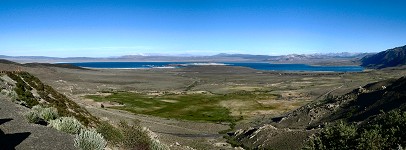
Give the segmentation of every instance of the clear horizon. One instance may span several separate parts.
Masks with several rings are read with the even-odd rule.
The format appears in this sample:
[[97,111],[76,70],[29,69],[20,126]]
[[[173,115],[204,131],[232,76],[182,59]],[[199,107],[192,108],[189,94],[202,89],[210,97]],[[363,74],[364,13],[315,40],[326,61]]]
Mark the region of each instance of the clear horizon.
[[1,0],[0,5],[0,55],[17,56],[83,57],[103,57],[144,54],[199,55],[214,55],[220,53],[233,53],[263,55],[277,55],[350,52],[354,53],[377,52],[396,47],[405,45],[404,36],[406,32],[406,17],[403,7],[406,1],[396,0],[383,1],[373,0],[360,0],[356,1],[346,0],[329,1],[321,0],[294,0],[290,1],[278,0],[259,0],[249,1],[237,0],[233,1],[223,0],[152,0],[148,1],[132,0],[89,0],[85,1],[73,0]]

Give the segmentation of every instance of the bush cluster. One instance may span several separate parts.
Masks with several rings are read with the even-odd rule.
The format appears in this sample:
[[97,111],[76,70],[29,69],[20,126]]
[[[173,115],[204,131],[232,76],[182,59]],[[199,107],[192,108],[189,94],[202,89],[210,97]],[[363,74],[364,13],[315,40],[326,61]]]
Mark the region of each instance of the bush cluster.
[[97,127],[97,131],[103,135],[108,141],[110,145],[118,147],[122,149],[127,149],[148,150],[168,150],[169,148],[165,145],[161,143],[157,140],[150,137],[147,130],[143,128],[136,122],[132,124],[128,124],[127,122],[123,121],[121,121],[117,127],[112,126],[112,125],[107,122],[103,122]]
[[30,111],[25,114],[24,115],[30,123],[39,123],[41,120],[38,113],[33,111]]
[[97,119],[93,116],[86,110],[81,107],[77,104],[69,99],[64,95],[56,91],[52,87],[42,83],[39,79],[32,75],[27,72],[22,72],[16,73],[8,72],[7,75],[12,79],[17,82],[14,90],[17,96],[16,100],[20,104],[31,108],[34,106],[39,104],[38,98],[34,97],[31,90],[36,89],[40,97],[44,100],[51,106],[57,109],[61,116],[72,116],[76,118],[85,125],[87,125],[90,123],[97,123]]
[[169,147],[166,145],[162,143],[158,140],[156,139],[152,139],[151,146],[150,145],[151,150],[169,150]]
[[90,130],[84,129],[86,130],[81,130],[79,134],[76,135],[74,142],[75,147],[79,148],[83,150],[103,150],[106,146],[107,142],[106,142],[101,134],[96,132],[95,130]]
[[117,128],[111,125],[109,122],[103,121],[98,125],[96,129],[98,133],[101,133],[109,143],[109,144],[114,145],[118,145],[122,142],[123,136],[121,133],[121,131]]
[[[31,111],[27,112],[25,115],[29,122],[42,124],[43,123],[60,131],[72,134],[76,134],[75,141],[75,146],[84,150],[100,150],[107,146],[103,136],[94,130],[88,130],[82,124],[88,125],[91,123],[97,124],[98,120],[87,111],[74,102],[70,100],[64,95],[59,93],[50,86],[44,84],[37,78],[26,72],[13,73],[8,71],[7,75],[12,79],[17,82],[13,93],[15,93],[13,98],[19,103],[27,107],[32,108]],[[38,101],[39,97],[35,97],[32,93],[34,89],[37,91],[41,99],[45,100],[51,107],[48,108],[40,106]],[[69,117],[63,117],[59,118],[58,111],[61,116],[71,116]]]
[[365,125],[360,125],[348,124],[341,122],[335,125],[324,128],[321,132],[317,134],[312,137],[307,145],[304,149],[317,150],[352,149],[357,150],[357,149],[361,150],[368,149],[374,150],[383,149],[395,149],[406,146],[406,132],[401,131],[406,128],[406,112],[395,110],[388,113],[383,113],[374,120],[369,123]]
[[[37,78],[26,72],[20,73],[8,73],[7,75],[17,82],[15,88],[14,88],[16,100],[26,106],[33,109],[24,115],[31,123],[47,122],[48,126],[70,134],[76,134],[74,141],[77,148],[84,150],[93,150],[104,149],[107,144],[105,138],[108,140],[111,145],[124,149],[132,149],[147,150],[151,149],[158,150],[167,150],[169,148],[157,140],[149,138],[148,131],[142,128],[137,124],[131,125],[121,121],[117,128],[106,122],[99,125],[97,131],[93,129],[86,129],[85,125],[92,123],[98,124],[98,120],[88,112],[62,94],[59,93],[49,86],[44,84]],[[40,97],[46,101],[51,107],[48,108],[40,106],[36,97],[34,97],[31,90],[36,89]],[[58,118],[59,117],[58,113],[62,116],[71,116]]]
[[43,120],[49,122],[47,121],[53,120],[59,117],[57,109],[53,107],[50,107],[46,108],[39,105],[37,105],[33,107],[32,110],[33,111],[38,113],[40,118],[43,119]]
[[12,79],[17,82],[15,87],[14,90],[18,96],[17,99],[17,101],[21,101],[24,103],[20,103],[30,108],[34,106],[39,104],[39,103],[32,94],[31,92],[32,88],[26,84],[22,78],[17,75],[12,73],[8,73],[7,75]]
[[54,128],[60,131],[72,134],[78,134],[84,127],[78,120],[73,117],[62,117],[57,119],[49,121],[49,126]]
[[82,150],[103,150],[107,143],[102,135],[102,134],[96,132],[96,130],[92,129],[86,129],[78,120],[73,117],[62,117],[57,119],[49,121],[49,126],[54,128],[60,131],[71,134],[76,134],[74,141],[74,146]]
[[32,123],[38,123],[42,121],[48,122],[51,120],[55,119],[59,117],[57,109],[52,107],[48,107],[48,108],[40,106],[41,105],[35,105],[37,106],[33,106],[31,110],[25,114],[25,116],[31,124]]

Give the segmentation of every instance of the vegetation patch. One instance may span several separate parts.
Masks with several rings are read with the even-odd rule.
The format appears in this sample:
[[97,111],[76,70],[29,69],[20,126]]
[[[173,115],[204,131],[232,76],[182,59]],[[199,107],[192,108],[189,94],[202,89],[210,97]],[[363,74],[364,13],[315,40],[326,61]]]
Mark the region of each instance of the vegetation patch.
[[76,147],[82,150],[102,150],[106,147],[107,143],[101,134],[96,132],[95,130],[81,130],[80,133],[75,136],[75,141],[74,139],[75,144],[75,148]]
[[60,131],[67,133],[74,134],[78,134],[81,130],[85,128],[78,120],[72,117],[62,117],[55,120],[51,120],[49,123],[49,126],[54,128]]
[[[12,72],[7,72],[7,76],[16,81],[16,85],[14,88],[14,90],[18,96],[17,97],[17,101],[26,106],[30,108],[39,104],[40,99],[41,99],[47,102],[40,104],[47,105],[50,107],[56,108],[57,112],[62,116],[73,116],[85,125],[89,125],[91,123],[97,123],[97,119],[88,112],[83,108],[82,108],[77,104],[69,99],[64,95],[60,93],[55,90],[50,86],[42,83],[39,79],[32,75],[27,72],[20,72],[16,73]],[[38,94],[36,97],[32,94],[34,89]],[[49,112],[43,112],[48,114]]]
[[107,139],[109,146],[117,148],[122,149],[126,149],[149,150],[170,150],[167,146],[161,143],[156,139],[152,138],[149,134],[150,131],[146,129],[139,126],[138,122],[134,122],[133,124],[129,124],[125,121],[121,121],[118,126],[114,126],[107,122],[101,122],[99,126],[97,127],[97,131]]
[[39,104],[39,103],[36,99],[31,92],[32,88],[32,87],[28,85],[24,82],[23,78],[19,77],[18,74],[8,73],[7,75],[12,79],[17,82],[15,87],[14,90],[16,93],[18,95],[16,100],[22,102],[21,104],[26,106],[30,108],[34,106]]
[[362,150],[367,149],[371,149],[375,150],[382,149],[402,149],[402,147],[406,147],[406,133],[402,130],[406,128],[406,112],[398,110],[395,110],[388,113],[382,113],[374,120],[364,125],[349,124],[342,122],[325,128],[319,133],[313,136],[309,141],[307,145],[304,149],[317,150],[344,149],[358,149]]
[[258,100],[264,100],[275,99],[276,95],[269,94],[265,92],[255,91],[253,92],[241,91],[239,92],[219,95],[215,94],[204,94],[200,93],[196,94],[168,94],[151,96],[147,94],[127,92],[115,92],[108,96],[100,95],[88,95],[85,97],[100,102],[116,102],[125,105],[123,106],[115,106],[111,108],[129,111],[134,113],[151,115],[168,118],[172,118],[196,121],[223,122],[228,122],[232,123],[243,118],[239,115],[232,115],[230,110],[235,108],[220,105],[222,101],[231,101],[244,104],[250,103],[249,107],[246,105],[235,106],[241,107],[247,110],[265,110],[276,109],[273,107],[265,106],[255,101]]
[[31,110],[24,115],[30,123],[34,123],[39,124],[43,123],[46,124],[50,121],[59,117],[58,113],[56,108],[50,107],[47,108],[40,105],[35,105],[37,106],[33,106]]

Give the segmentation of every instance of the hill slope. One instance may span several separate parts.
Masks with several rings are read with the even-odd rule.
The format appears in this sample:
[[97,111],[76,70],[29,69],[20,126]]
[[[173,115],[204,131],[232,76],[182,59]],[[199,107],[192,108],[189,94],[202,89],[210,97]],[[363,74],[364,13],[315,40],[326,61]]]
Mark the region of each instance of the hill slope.
[[382,112],[380,111],[387,112],[394,110],[406,111],[406,77],[401,77],[403,78],[383,81],[369,84],[354,90],[344,95],[327,98],[326,100],[309,104],[298,109],[284,116],[276,118],[271,118],[267,123],[254,127],[248,129],[240,130],[230,134],[232,139],[237,143],[241,143],[246,147],[250,149],[262,148],[267,149],[299,149],[303,147],[305,142],[309,136],[320,131],[326,124],[333,124],[339,121],[343,121],[349,123],[355,123],[361,126],[376,118]]
[[387,50],[374,55],[366,56],[360,60],[362,62],[361,66],[369,68],[379,69],[389,67],[394,67],[404,65],[406,64],[406,44],[405,46],[393,48],[394,49],[389,49]]
[[69,99],[64,95],[60,93],[55,90],[50,86],[42,83],[39,79],[32,75],[27,72],[7,71],[3,71],[0,74],[0,88],[3,88],[2,92],[11,97],[13,101],[29,108],[30,108],[41,103],[57,108],[59,114],[63,116],[72,116],[79,120],[85,125],[93,124],[97,122],[97,119],[88,112],[88,111]]

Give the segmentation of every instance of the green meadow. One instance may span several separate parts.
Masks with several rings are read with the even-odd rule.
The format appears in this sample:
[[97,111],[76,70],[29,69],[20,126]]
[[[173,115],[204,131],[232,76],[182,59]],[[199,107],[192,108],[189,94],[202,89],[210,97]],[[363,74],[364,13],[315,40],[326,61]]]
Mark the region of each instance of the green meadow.
[[[124,110],[139,114],[143,114],[157,116],[167,118],[173,118],[187,120],[198,121],[221,122],[227,122],[231,123],[243,119],[243,115],[232,115],[232,111],[237,109],[232,108],[233,106],[227,106],[221,105],[221,102],[228,101],[239,102],[243,105],[237,105],[237,107],[241,107],[246,111],[251,109],[254,110],[266,110],[275,109],[275,106],[265,106],[255,101],[258,100],[262,100],[273,99],[278,96],[272,94],[268,94],[265,92],[248,92],[244,91],[228,94],[176,94],[150,95],[141,93],[123,92],[114,92],[107,96],[97,95],[87,95],[86,98],[92,99],[98,102],[116,102],[125,106],[115,106],[110,108]],[[250,105],[244,105],[248,103]]]

